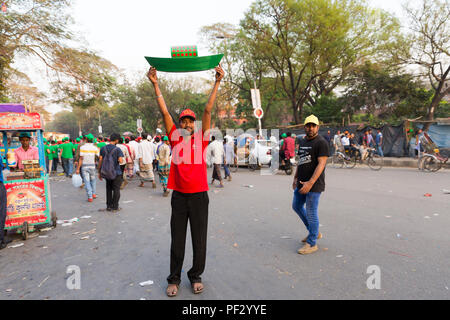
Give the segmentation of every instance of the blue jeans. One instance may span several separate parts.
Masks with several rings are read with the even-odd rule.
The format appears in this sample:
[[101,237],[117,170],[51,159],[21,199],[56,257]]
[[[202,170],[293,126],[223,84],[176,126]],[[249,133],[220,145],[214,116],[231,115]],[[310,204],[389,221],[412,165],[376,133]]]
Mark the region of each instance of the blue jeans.
[[63,166],[67,177],[72,175],[73,173],[73,159],[70,159],[62,158]]
[[[299,189],[297,188],[294,193],[293,204],[292,206],[294,211],[296,212],[305,225],[309,233],[307,241],[311,246],[315,246],[319,233],[319,228],[318,207],[321,193],[311,192],[305,195],[299,193]],[[306,209],[304,208],[306,203]]]
[[232,176],[231,175],[228,164],[224,164],[223,167],[224,165],[225,177],[225,178],[230,177],[228,176]]
[[381,146],[377,145],[377,150],[378,154],[382,157],[384,157],[384,154]]
[[81,170],[83,176],[83,180],[85,184],[85,188],[87,193],[88,199],[92,199],[94,194],[96,194],[96,172],[95,167],[82,167]]

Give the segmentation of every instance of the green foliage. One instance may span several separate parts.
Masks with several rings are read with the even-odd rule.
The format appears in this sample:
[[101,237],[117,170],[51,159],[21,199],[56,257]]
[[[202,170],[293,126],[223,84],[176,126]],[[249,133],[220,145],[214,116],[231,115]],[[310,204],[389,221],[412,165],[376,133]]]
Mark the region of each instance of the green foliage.
[[11,65],[17,55],[19,54],[37,57],[43,61],[48,67],[52,67],[52,59],[54,56],[54,51],[62,47],[63,41],[71,39],[72,36],[68,29],[71,20],[67,10],[70,6],[70,1],[66,0],[10,0],[8,3],[8,10],[6,14],[0,14],[0,97],[6,95],[6,83],[11,74],[16,72]]
[[250,7],[240,25],[241,29],[236,38],[236,48],[240,47],[239,56],[246,60],[241,64],[246,65],[248,61],[259,61],[259,68],[253,68],[254,64],[237,70],[255,70],[261,72],[263,78],[269,75],[276,75],[293,111],[295,122],[300,123],[303,106],[307,103],[313,104],[323,94],[327,95],[343,81],[359,61],[371,57],[382,60],[382,53],[394,43],[394,35],[399,34],[399,22],[385,12],[369,9],[364,1],[307,0],[302,1],[286,0],[257,0]]
[[[100,120],[103,128],[104,135],[107,136],[115,132],[122,134],[125,132],[137,133],[137,119],[141,117],[144,131],[153,134],[158,127],[164,130],[162,119],[156,99],[153,87],[147,79],[143,79],[135,85],[127,84],[118,86],[111,96],[114,103],[111,107],[105,104],[85,109],[75,107],[71,113],[72,120],[68,120],[66,111],[59,113],[51,125],[56,131],[67,132],[65,131],[74,127],[78,133],[78,122],[83,132],[97,133]],[[200,120],[208,98],[205,94],[193,92],[193,83],[189,81],[178,80],[169,82],[165,80],[160,80],[159,84],[170,112],[175,122],[178,123],[178,115],[186,108],[191,108],[196,114]],[[70,128],[64,124],[66,122],[72,123]],[[59,120],[64,116],[66,121]]]
[[343,99],[338,98],[333,95],[324,95],[317,99],[315,104],[311,106],[305,106],[303,116],[304,118],[312,114],[318,117],[321,122],[328,124],[342,124],[342,118],[346,116],[341,111],[344,106]]

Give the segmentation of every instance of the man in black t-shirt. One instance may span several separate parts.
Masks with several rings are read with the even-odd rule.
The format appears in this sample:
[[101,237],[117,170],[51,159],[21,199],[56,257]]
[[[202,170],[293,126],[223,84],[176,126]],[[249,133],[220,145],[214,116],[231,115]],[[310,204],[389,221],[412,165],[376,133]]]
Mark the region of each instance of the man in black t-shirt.
[[293,209],[300,217],[309,232],[309,236],[302,241],[306,244],[297,253],[304,255],[316,252],[318,248],[316,241],[322,238],[322,234],[319,231],[318,207],[321,194],[325,191],[325,170],[327,161],[329,154],[329,146],[326,140],[318,134],[319,130],[319,119],[313,115],[305,119],[305,127],[306,137],[300,140],[298,153],[299,157],[299,162],[293,183],[294,194],[293,205]]
[[103,178],[101,172],[105,157],[106,158],[110,152],[111,154],[114,165],[116,175],[114,179],[106,179],[106,196],[107,208],[106,210],[102,209],[99,211],[112,211],[114,214],[121,210],[119,207],[120,193],[120,188],[122,184],[123,180],[122,171],[120,167],[120,163],[123,163],[124,155],[121,149],[117,147],[117,145],[121,139],[120,135],[116,133],[113,133],[110,138],[110,144],[105,146],[101,148],[100,153],[98,169],[100,182]]

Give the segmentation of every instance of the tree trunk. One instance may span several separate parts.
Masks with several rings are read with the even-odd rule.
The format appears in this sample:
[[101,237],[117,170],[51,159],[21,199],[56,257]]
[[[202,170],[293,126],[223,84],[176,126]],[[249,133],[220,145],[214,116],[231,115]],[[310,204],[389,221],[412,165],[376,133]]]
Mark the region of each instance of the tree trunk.
[[300,123],[299,115],[297,107],[297,104],[295,100],[296,99],[292,100],[292,104],[294,120],[296,125]]
[[[429,121],[433,121],[434,119],[435,111],[437,107],[439,104],[440,100],[437,94],[436,94],[432,101],[430,106],[428,109],[427,120]],[[426,122],[423,128],[423,131],[428,131],[432,124],[431,122]]]

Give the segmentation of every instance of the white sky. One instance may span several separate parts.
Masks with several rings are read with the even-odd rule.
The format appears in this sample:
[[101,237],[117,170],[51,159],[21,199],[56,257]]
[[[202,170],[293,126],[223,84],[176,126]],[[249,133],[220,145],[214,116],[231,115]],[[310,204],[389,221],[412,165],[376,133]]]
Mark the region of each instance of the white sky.
[[[157,1],[129,0],[125,1],[113,0],[74,0],[73,15],[76,30],[87,40],[89,48],[97,52],[123,70],[131,80],[139,79],[147,70],[149,66],[143,56],[170,57],[170,47],[177,45],[198,45],[200,55],[206,55],[210,53],[201,47],[198,34],[201,27],[219,22],[238,24],[253,1],[249,0],[187,0]],[[402,13],[401,0],[368,0],[372,6],[384,9],[400,17]],[[41,77],[42,73],[42,68],[41,71],[26,70],[39,89],[44,92],[48,89]],[[57,106],[50,106],[46,109],[53,113],[62,110]],[[198,73],[198,76],[207,76],[207,73]]]

